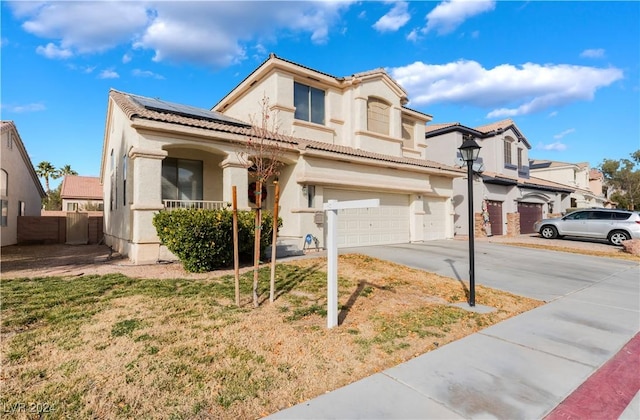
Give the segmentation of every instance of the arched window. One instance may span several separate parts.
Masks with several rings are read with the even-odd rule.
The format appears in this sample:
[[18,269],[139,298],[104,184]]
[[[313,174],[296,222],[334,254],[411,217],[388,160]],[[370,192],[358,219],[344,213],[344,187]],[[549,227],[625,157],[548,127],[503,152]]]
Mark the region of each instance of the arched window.
[[384,101],[378,98],[370,97],[367,102],[367,127],[368,131],[389,135],[390,115],[390,105]]
[[8,174],[5,170],[1,169],[0,170],[0,195],[3,196],[7,196],[8,194]]

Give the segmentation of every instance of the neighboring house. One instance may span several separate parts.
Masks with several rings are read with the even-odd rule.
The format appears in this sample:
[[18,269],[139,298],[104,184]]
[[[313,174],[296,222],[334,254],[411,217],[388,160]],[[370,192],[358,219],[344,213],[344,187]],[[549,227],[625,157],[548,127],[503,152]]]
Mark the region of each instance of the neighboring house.
[[62,211],[103,211],[103,192],[99,177],[90,177],[84,176],[66,175],[63,180],[61,188]]
[[[339,247],[399,243],[453,237],[453,180],[464,175],[464,170],[425,159],[424,132],[430,116],[407,108],[407,93],[382,69],[341,77],[334,77],[272,55],[209,111],[112,90],[109,95],[101,171],[105,205],[105,242],[137,263],[154,262],[165,255],[152,224],[154,214],[162,210],[185,206],[225,208],[232,199],[232,185],[237,187],[239,208],[252,208],[248,190],[253,178],[245,157],[247,141],[259,132],[248,123],[254,118],[260,119],[260,101],[266,96],[281,128],[281,133],[270,136],[284,148],[278,181],[280,188],[280,215],[283,221],[278,245],[294,251],[302,249],[307,235],[315,236],[324,247],[326,227],[324,221],[323,204],[330,200],[380,199],[380,207],[341,211],[339,215]],[[265,209],[273,209],[273,183],[268,180]]]
[[1,246],[17,244],[17,217],[22,216],[39,216],[42,205],[42,200],[46,195],[32,164],[15,124],[11,121],[1,121],[0,203],[1,209],[0,230]]
[[608,201],[603,192],[602,185],[602,173],[599,184],[596,180],[591,178],[593,174],[588,163],[573,163],[545,160],[532,160],[530,163],[530,171],[538,177],[569,186],[575,190],[570,196],[570,201],[569,208],[605,207]]
[[[478,160],[474,166],[474,223],[477,235],[481,234],[486,215],[490,224],[490,235],[514,235],[534,232],[533,222],[553,214],[559,214],[569,206],[569,196],[575,188],[531,176],[528,164],[528,152],[531,147],[528,141],[511,119],[501,121],[473,128],[466,127],[458,123],[433,124],[426,127],[427,157],[432,160],[466,168],[466,163],[462,161],[459,149],[465,136],[472,136],[481,148]],[[467,182],[466,178],[454,180],[455,234],[468,235]]]

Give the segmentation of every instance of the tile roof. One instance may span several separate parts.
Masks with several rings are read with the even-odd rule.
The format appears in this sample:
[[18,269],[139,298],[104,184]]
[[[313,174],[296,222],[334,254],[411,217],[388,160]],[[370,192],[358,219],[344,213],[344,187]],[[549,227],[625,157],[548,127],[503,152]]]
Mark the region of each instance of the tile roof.
[[589,172],[589,179],[592,180],[603,180],[604,178],[604,176],[602,172],[598,169],[592,168]]
[[425,127],[425,132],[429,133],[438,130],[451,127],[460,126],[462,125],[458,122],[453,122],[451,123],[443,123],[427,124]]
[[[134,99],[138,96],[111,89],[110,96],[123,111],[130,120],[137,118],[205,129],[213,131],[230,133],[246,137],[259,137],[261,129],[257,127],[232,125],[223,121],[214,121],[181,115],[177,115],[169,111],[162,112],[144,107]],[[371,152],[349,147],[331,144],[307,139],[293,137],[278,133],[267,133],[266,138],[270,140],[287,144],[299,150],[315,150],[350,156],[387,162],[447,171],[454,173],[464,173],[464,170],[429,160],[394,156]]]
[[569,192],[575,191],[575,188],[559,183],[535,177],[521,178],[512,177],[492,172],[485,171],[481,175],[484,181],[487,182],[495,181],[500,184],[517,185],[521,187],[528,187],[552,191]]
[[590,166],[588,162],[574,163],[557,161],[545,160],[531,160],[530,169],[553,168],[558,168],[570,166],[576,166],[581,169],[585,169]]
[[476,127],[474,128],[477,130],[484,133],[488,133],[497,130],[502,129],[506,129],[510,127],[515,125],[514,121],[510,119],[503,120],[484,125]]
[[98,177],[77,176],[73,175],[68,175],[64,177],[61,189],[61,198],[70,199],[78,199],[103,200],[103,191]]

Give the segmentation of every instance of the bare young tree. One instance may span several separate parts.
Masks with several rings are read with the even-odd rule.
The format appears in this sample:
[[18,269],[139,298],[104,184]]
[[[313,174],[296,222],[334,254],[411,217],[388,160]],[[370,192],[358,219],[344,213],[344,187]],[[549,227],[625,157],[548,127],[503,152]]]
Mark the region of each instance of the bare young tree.
[[[260,241],[261,235],[263,194],[268,180],[279,176],[279,168],[283,165],[282,156],[285,151],[284,146],[273,137],[280,136],[278,133],[280,128],[277,113],[270,110],[269,98],[265,95],[260,102],[260,114],[250,118],[252,130],[247,142],[245,156],[255,180],[255,187],[254,192],[256,208],[255,223],[254,258],[253,283],[253,306],[258,307],[258,274],[260,259]],[[278,220],[273,219],[273,229],[278,230]],[[276,247],[275,240],[271,247]],[[274,296],[272,290],[269,296]]]

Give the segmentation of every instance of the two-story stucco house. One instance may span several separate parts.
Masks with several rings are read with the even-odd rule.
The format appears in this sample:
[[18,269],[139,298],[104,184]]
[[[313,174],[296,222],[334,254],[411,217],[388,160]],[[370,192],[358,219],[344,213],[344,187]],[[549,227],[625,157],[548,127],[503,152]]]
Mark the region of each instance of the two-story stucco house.
[[[592,182],[592,174],[597,178],[597,174],[592,172],[588,162],[578,163],[573,163],[545,160],[532,160],[530,163],[530,169],[533,174],[540,178],[566,185],[574,189],[570,196],[570,208],[604,207],[608,201],[603,192],[602,183]],[[602,177],[602,173],[600,173],[600,178]]]
[[[433,124],[426,126],[427,158],[447,164],[467,167],[458,150],[465,136],[472,136],[480,146],[479,158],[474,166],[474,206],[476,235],[480,234],[486,221],[481,215],[489,216],[490,234],[495,235],[532,233],[535,221],[553,214],[559,214],[569,206],[569,196],[575,188],[539,178],[530,176],[528,153],[531,147],[528,141],[511,119],[501,121],[473,128],[456,123]],[[467,182],[466,178],[454,180],[455,234],[468,235]]]
[[17,244],[17,217],[22,216],[40,216],[42,201],[46,194],[34,169],[23,142],[14,123],[10,121],[1,121],[1,128],[0,201],[1,211],[0,228],[1,246]]
[[[260,117],[261,101],[266,97],[279,123],[280,130],[269,137],[280,144],[283,151],[279,159],[283,163],[278,178],[280,189],[280,215],[283,220],[279,245],[295,250],[303,249],[306,235],[313,235],[324,246],[326,226],[322,206],[329,200],[380,199],[380,207],[340,211],[338,232],[340,247],[411,242],[453,237],[453,180],[465,174],[461,169],[426,159],[425,124],[431,120],[430,116],[406,107],[408,99],[405,91],[382,69],[341,77],[335,77],[272,55],[210,110],[205,110],[112,90],[109,95],[101,172],[104,196],[105,241],[137,263],[154,262],[165,255],[151,222],[156,212],[185,205],[204,207],[226,206],[232,200],[232,187],[237,186],[239,208],[251,209],[248,189],[253,179],[246,160],[246,142],[258,132],[249,122]],[[264,208],[273,209],[273,183],[269,180]]]

